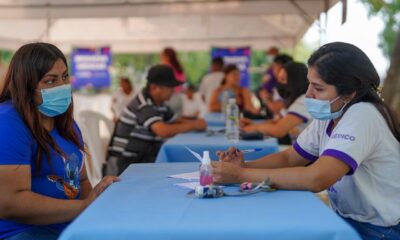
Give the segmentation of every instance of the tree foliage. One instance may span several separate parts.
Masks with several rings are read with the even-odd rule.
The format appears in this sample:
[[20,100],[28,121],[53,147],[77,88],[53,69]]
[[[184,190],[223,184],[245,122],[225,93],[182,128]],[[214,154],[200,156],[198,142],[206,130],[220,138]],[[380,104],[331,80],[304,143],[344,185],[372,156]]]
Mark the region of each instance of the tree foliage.
[[373,15],[379,16],[384,20],[385,26],[383,31],[380,37],[380,48],[382,49],[385,56],[390,57],[394,49],[397,36],[397,32],[399,31],[400,21],[400,0],[361,0],[369,9],[370,14]]
[[386,103],[400,114],[400,31],[399,27],[400,23],[400,0],[362,0],[369,8],[370,14],[382,17],[385,24],[385,27],[381,35],[381,39],[380,46],[387,57],[390,58],[390,64],[384,84],[383,91],[383,97]]

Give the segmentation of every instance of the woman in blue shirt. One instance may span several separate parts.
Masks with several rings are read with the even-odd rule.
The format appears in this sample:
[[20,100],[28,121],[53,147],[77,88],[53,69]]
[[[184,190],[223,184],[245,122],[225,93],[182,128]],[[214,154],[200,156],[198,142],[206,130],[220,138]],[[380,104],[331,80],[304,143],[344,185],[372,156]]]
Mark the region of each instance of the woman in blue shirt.
[[93,190],[88,180],[84,163],[84,145],[80,131],[73,118],[73,106],[66,58],[58,48],[48,43],[33,43],[22,46],[14,55],[5,78],[5,84],[0,96],[0,169],[0,220],[0,239],[56,239],[65,226],[89,205],[105,188],[118,179],[114,177],[105,177]]

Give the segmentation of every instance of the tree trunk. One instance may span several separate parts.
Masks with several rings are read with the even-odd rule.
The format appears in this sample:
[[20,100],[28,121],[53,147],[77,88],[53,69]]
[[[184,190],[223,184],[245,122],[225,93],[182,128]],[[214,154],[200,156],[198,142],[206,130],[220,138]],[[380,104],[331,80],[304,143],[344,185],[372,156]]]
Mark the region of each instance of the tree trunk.
[[397,34],[397,38],[392,55],[389,70],[388,68],[387,76],[384,83],[383,90],[383,96],[385,103],[389,105],[393,110],[397,111],[398,114],[400,114],[400,30]]

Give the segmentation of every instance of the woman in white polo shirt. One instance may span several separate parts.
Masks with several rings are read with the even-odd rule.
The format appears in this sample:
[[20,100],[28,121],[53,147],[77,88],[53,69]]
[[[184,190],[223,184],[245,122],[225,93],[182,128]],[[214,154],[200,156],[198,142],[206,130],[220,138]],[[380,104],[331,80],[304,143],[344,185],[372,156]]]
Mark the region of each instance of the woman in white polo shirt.
[[285,108],[281,110],[281,117],[279,119],[269,120],[259,123],[255,123],[248,119],[247,118],[241,119],[241,126],[243,131],[250,132],[258,131],[267,136],[281,138],[288,134],[292,140],[295,140],[300,133],[306,128],[311,121],[312,118],[306,109],[304,101],[308,85],[307,76],[307,67],[305,64],[296,62],[288,62],[283,67],[278,74],[277,83],[277,89],[284,102]]
[[282,152],[266,156],[256,161],[244,162],[241,153],[232,148],[225,152],[218,153],[222,162],[213,163],[214,181],[221,183],[246,182],[244,181],[259,182],[268,178],[274,187],[281,189],[296,189],[317,192],[327,189],[332,207],[335,211],[355,228],[364,239],[400,239],[400,129],[399,122],[395,115],[383,102],[378,94],[379,77],[371,61],[359,48],[347,43],[336,42],[324,45],[312,55],[308,62],[308,78],[310,82],[305,101],[307,109],[315,120],[302,132],[293,146]]

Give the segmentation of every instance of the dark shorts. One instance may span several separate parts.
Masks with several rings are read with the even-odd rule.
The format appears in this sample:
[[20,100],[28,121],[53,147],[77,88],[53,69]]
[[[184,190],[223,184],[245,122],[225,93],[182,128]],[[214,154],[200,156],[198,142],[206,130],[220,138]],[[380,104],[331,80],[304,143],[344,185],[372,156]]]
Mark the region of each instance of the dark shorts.
[[365,240],[380,240],[384,239],[391,240],[399,240],[400,238],[400,224],[394,226],[388,227],[384,227],[373,225],[369,223],[367,223],[359,222],[349,218],[344,218],[342,217],[345,221],[349,223],[354,229],[356,229],[360,236]]

